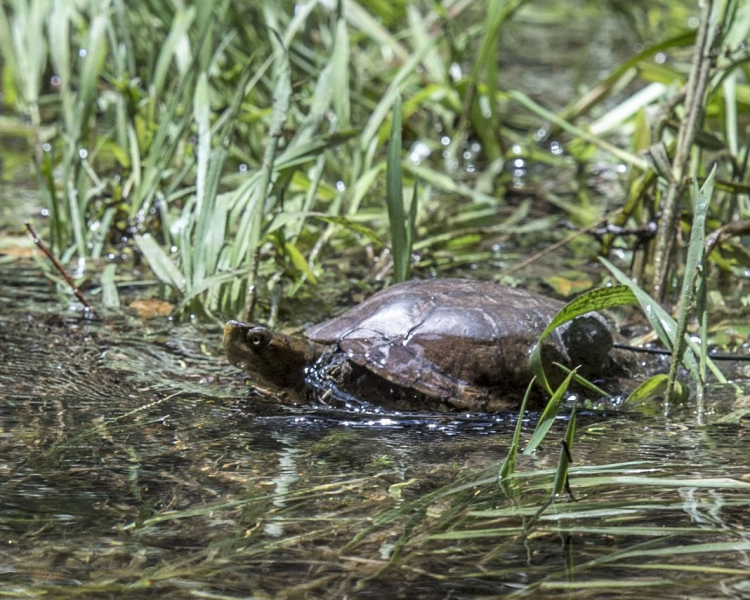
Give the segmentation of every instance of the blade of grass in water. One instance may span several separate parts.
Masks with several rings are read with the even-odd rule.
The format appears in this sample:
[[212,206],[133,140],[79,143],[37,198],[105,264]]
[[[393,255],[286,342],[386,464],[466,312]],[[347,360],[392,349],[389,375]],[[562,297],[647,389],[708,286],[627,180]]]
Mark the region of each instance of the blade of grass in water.
[[151,235],[147,234],[142,236],[136,235],[134,239],[138,247],[145,257],[154,273],[160,281],[167,283],[180,292],[184,293],[186,286],[186,281],[184,275],[177,267],[163,249],[154,239]]
[[548,402],[538,422],[534,432],[523,454],[528,455],[532,455],[546,436],[553,424],[558,412],[561,401],[566,392],[575,372],[573,370],[565,379],[556,390]]
[[[669,378],[667,374],[660,373],[650,377],[629,394],[625,402],[630,406],[635,406],[652,399],[660,399],[666,397]],[[686,399],[686,393],[679,381],[675,381],[673,390],[669,397],[680,401]]]
[[397,94],[393,103],[392,120],[387,156],[386,185],[387,194],[386,195],[389,220],[394,267],[394,281],[398,283],[406,280],[408,276],[410,258],[407,240],[407,227],[403,201],[403,190],[401,166],[401,141],[402,131],[400,94]]
[[571,457],[575,432],[576,418],[576,406],[573,405],[566,430],[564,441],[561,444],[561,448],[555,477],[552,488],[551,497],[555,498],[565,491],[569,491],[568,478],[568,473]]
[[[666,398],[671,398],[677,375],[677,368],[687,347],[685,341],[687,329],[687,322],[700,265],[703,261],[705,249],[705,221],[711,198],[716,167],[714,167],[700,190],[696,181],[693,182],[693,220],[690,239],[680,300],[680,311],[678,317],[673,353],[666,393]],[[701,406],[705,395],[705,371],[698,367],[696,376],[697,396]],[[707,349],[704,344],[697,355],[701,357],[701,364],[705,365]],[[698,315],[699,320],[703,321],[705,315]]]
[[515,428],[514,433],[508,453],[501,466],[499,473],[499,479],[502,486],[507,486],[507,479],[514,473],[515,469],[516,460],[519,448],[521,430],[523,425],[523,420],[527,403],[535,384],[535,378],[534,377],[527,387],[518,415],[518,420]]

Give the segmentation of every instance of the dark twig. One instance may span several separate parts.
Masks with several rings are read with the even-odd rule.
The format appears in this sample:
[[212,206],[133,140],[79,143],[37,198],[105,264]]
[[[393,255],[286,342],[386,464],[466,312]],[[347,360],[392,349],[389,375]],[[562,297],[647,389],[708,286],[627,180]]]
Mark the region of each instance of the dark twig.
[[718,244],[736,236],[750,233],[750,220],[744,220],[740,221],[736,221],[726,224],[714,231],[707,237],[705,245],[706,247],[706,256],[708,256],[715,248]]
[[49,259],[66,280],[75,295],[84,306],[86,311],[93,313],[95,312],[93,306],[89,304],[82,293],[76,285],[74,280],[65,268],[38,235],[28,220],[24,222],[25,226],[32,239],[37,246]]
[[[672,351],[663,349],[647,347],[634,346],[622,343],[614,343],[613,347],[624,350],[640,353],[664,356],[671,356],[673,355]],[[708,353],[707,355],[711,360],[718,361],[750,362],[750,355],[723,354],[719,353]]]

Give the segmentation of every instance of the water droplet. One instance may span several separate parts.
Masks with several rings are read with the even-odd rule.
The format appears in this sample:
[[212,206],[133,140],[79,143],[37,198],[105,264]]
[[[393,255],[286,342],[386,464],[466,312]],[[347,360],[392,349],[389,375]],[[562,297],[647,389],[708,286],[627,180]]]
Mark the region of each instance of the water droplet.
[[462,73],[462,69],[459,63],[454,62],[450,66],[449,70],[449,74],[451,78],[454,82],[458,81],[462,78],[463,74]]
[[409,159],[413,164],[417,165],[421,164],[422,160],[426,158],[431,154],[431,150],[428,145],[420,141],[416,141],[412,146],[409,153]]

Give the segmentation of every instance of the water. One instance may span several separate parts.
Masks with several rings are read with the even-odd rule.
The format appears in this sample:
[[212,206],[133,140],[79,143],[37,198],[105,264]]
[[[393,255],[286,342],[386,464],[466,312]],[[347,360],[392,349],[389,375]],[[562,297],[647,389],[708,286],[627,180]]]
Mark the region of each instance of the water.
[[[162,318],[144,322],[118,313],[86,321],[66,290],[57,290],[30,259],[0,263],[0,585],[0,594],[10,597],[304,598],[459,598],[521,596],[709,598],[750,596],[749,548],[750,459],[746,456],[748,397],[727,386],[710,388],[706,418],[699,422],[689,405],[663,416],[657,406],[651,412],[587,411],[578,414],[568,494],[548,502],[568,418],[559,418],[546,442],[531,456],[518,456],[516,477],[504,488],[496,479],[516,425],[517,414],[475,415],[412,414],[286,405],[245,385],[242,375],[226,363],[220,347],[221,326],[177,326]],[[554,4],[574,30],[543,20],[550,12],[531,2],[501,39],[501,75],[556,110],[633,54],[637,40],[627,27],[581,10],[581,3]],[[0,189],[3,211],[12,211],[14,223],[37,214],[38,197],[21,198],[16,187]],[[566,49],[593,35],[598,39],[581,54]],[[522,431],[521,447],[527,444],[534,426],[530,418]],[[512,105],[515,119],[528,118],[530,131],[539,124]],[[16,161],[32,181],[29,157]],[[459,262],[453,249],[444,260]]]
[[[550,436],[533,456],[519,456],[516,479],[503,490],[496,477],[507,453],[517,414],[469,415],[352,410],[285,405],[250,388],[220,354],[221,327],[175,326],[165,319],[142,322],[120,314],[84,321],[76,309],[59,314],[60,296],[29,262],[0,265],[0,292],[5,308],[0,328],[0,538],[3,544],[0,588],[7,594],[145,595],[180,598],[189,593],[219,597],[292,595],[314,597],[469,597],[503,595],[617,595],[625,585],[632,595],[743,597],[748,583],[750,473],[742,399],[725,388],[713,389],[706,424],[698,424],[688,405],[667,417],[614,411],[582,411],[578,416],[569,495],[548,503],[567,418],[559,419]],[[521,445],[531,436],[532,423],[525,424]],[[718,423],[732,414],[738,422]]]

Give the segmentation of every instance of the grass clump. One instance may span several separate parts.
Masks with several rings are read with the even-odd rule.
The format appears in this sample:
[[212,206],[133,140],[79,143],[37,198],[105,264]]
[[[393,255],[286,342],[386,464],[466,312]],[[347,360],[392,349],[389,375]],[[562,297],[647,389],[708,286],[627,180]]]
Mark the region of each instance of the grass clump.
[[[314,1],[303,5],[211,1],[194,6],[142,6],[135,11],[120,1],[56,5],[48,14],[40,1],[20,0],[4,4],[0,17],[6,102],[41,132],[42,123],[54,123],[60,135],[37,148],[39,181],[51,210],[51,244],[65,258],[99,257],[115,248],[130,248],[133,239],[179,307],[196,314],[249,312],[253,304],[246,291],[257,282],[293,291],[321,276],[321,250],[375,242],[379,252],[389,218],[395,279],[405,278],[414,250],[421,258],[417,266],[441,269],[441,252],[460,255],[453,265],[488,257],[475,251],[477,224],[484,234],[543,230],[546,225],[504,209],[504,192],[511,182],[503,170],[503,161],[524,154],[555,164],[554,155],[541,155],[531,134],[519,137],[519,106],[549,123],[548,137],[566,131],[572,155],[583,164],[595,147],[632,166],[630,195],[618,222],[645,222],[654,217],[654,201],[668,175],[637,152],[663,146],[671,156],[671,122],[644,136],[643,111],[662,103],[673,112],[681,104],[679,92],[670,97],[669,86],[685,80],[679,65],[654,69],[651,59],[660,52],[678,52],[696,36],[677,27],[617,68],[560,112],[549,111],[526,93],[508,85],[497,57],[505,29],[534,16],[535,2],[489,2],[485,14],[466,6],[451,7],[342,3],[332,10]],[[717,175],[730,169],[737,184],[742,180],[738,125],[743,109],[742,50],[732,45],[709,74],[704,100],[708,116],[719,115],[731,159]],[[455,164],[476,139],[483,160],[471,165],[471,179],[444,172],[434,161],[404,160],[396,142],[429,140],[430,121],[448,141],[444,159]],[[722,13],[715,7],[702,22],[725,25],[720,38],[703,44],[701,52],[737,37],[747,23],[731,1]],[[604,113],[601,104],[633,78],[634,71],[646,87]],[[591,218],[581,198],[554,204],[579,219]],[[607,139],[608,133],[636,125],[630,150]],[[462,199],[453,210],[439,203],[446,193]],[[688,12],[681,8],[667,22],[686,22]],[[724,178],[721,193],[742,191]],[[414,197],[407,211],[397,194]],[[51,70],[54,74],[52,91],[43,83]],[[743,210],[741,204],[723,204],[721,210]],[[400,119],[389,120],[404,97]],[[687,137],[702,149],[700,132]],[[700,160],[694,160],[691,174],[700,173]],[[408,195],[418,178],[423,184]]]

